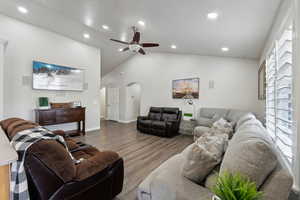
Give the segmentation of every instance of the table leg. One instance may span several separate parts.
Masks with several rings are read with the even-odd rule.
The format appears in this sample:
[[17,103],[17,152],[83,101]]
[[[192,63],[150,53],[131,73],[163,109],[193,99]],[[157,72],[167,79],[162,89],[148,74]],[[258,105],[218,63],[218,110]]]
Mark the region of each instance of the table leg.
[[3,200],[9,200],[10,198],[10,171],[9,169],[10,165],[3,165],[5,166],[0,166],[0,199]]
[[85,120],[82,121],[83,125],[82,130],[84,136],[86,134],[85,129]]

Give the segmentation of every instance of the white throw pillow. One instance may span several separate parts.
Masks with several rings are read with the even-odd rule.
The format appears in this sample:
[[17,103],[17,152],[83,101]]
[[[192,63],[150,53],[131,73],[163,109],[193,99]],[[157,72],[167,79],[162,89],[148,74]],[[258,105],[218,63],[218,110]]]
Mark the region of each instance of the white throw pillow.
[[182,175],[191,180],[197,183],[201,183],[214,168],[221,162],[222,158],[227,146],[228,142],[228,135],[224,134],[220,134],[216,135],[205,134],[205,135],[201,137],[194,143],[186,154],[186,158],[182,170]]
[[233,125],[229,122],[226,120],[222,118],[217,121],[215,122],[214,123],[210,131],[212,135],[213,134],[227,134],[229,138],[231,138],[233,133]]

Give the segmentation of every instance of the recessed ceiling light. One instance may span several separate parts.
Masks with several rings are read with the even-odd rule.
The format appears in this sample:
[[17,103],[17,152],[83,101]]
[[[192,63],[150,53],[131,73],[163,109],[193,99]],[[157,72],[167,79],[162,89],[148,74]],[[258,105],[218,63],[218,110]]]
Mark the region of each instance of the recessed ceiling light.
[[91,36],[87,33],[84,33],[83,36],[85,39],[89,39],[90,37]]
[[110,27],[106,25],[102,25],[102,28],[106,30],[110,29],[108,28]]
[[145,22],[140,20],[139,22],[138,20],[138,24],[142,26],[145,26]]
[[25,7],[19,6],[18,9],[18,11],[24,14],[27,14],[28,12],[28,11]]
[[123,51],[123,48],[119,48],[118,51],[121,52]]
[[224,52],[228,52],[229,50],[229,48],[227,47],[223,47],[220,49]]
[[219,16],[219,14],[215,12],[212,12],[207,14],[207,18],[211,20],[216,20]]
[[175,45],[171,45],[172,50],[173,49],[176,49],[178,47]]

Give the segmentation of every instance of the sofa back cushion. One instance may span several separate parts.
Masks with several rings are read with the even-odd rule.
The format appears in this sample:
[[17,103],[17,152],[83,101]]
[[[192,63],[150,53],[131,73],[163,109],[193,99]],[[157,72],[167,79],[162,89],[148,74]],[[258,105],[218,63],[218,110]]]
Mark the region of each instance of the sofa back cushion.
[[239,121],[240,118],[249,113],[249,112],[241,110],[234,109],[230,109],[226,116],[226,119],[231,122],[235,124]]
[[236,124],[236,127],[235,127],[237,131],[244,123],[246,123],[251,120],[255,120],[256,118],[252,113],[248,113],[244,115],[240,118],[239,119]]
[[[43,164],[43,166],[39,166],[52,171],[64,182],[67,182],[72,180],[75,176],[76,172],[76,168],[74,163],[72,159],[67,151],[64,146],[57,141],[53,140],[41,140],[30,146],[28,150],[28,154],[31,154],[38,158]],[[39,177],[42,178],[47,178],[45,177]],[[29,162],[29,166],[30,168],[30,164]]]
[[220,117],[218,118],[225,117],[227,115],[228,111],[228,109],[218,108],[201,108],[200,111],[200,115],[199,117],[212,119],[216,114]]
[[171,120],[171,121],[173,120],[177,120],[178,118],[179,112],[179,108],[163,108],[162,115],[162,120],[165,121]]
[[257,187],[259,188],[265,180],[275,168],[278,164],[277,157],[277,153],[274,148],[273,143],[271,139],[268,135],[266,131],[259,121],[255,119],[253,122],[236,132],[231,141],[222,161],[220,173],[228,172],[231,173],[240,173],[256,183]]
[[150,120],[161,120],[162,110],[162,108],[158,107],[151,107],[149,112],[149,116],[148,114]]

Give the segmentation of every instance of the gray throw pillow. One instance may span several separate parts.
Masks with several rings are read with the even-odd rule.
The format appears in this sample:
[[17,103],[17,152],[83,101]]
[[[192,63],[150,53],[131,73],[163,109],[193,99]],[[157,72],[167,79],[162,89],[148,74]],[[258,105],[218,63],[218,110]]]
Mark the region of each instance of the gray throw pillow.
[[186,155],[187,155],[182,168],[182,175],[194,182],[198,183],[200,184],[213,169],[220,163],[226,147],[228,142],[228,136],[224,134],[218,135],[211,135],[207,134],[199,138],[193,145],[189,150]]

